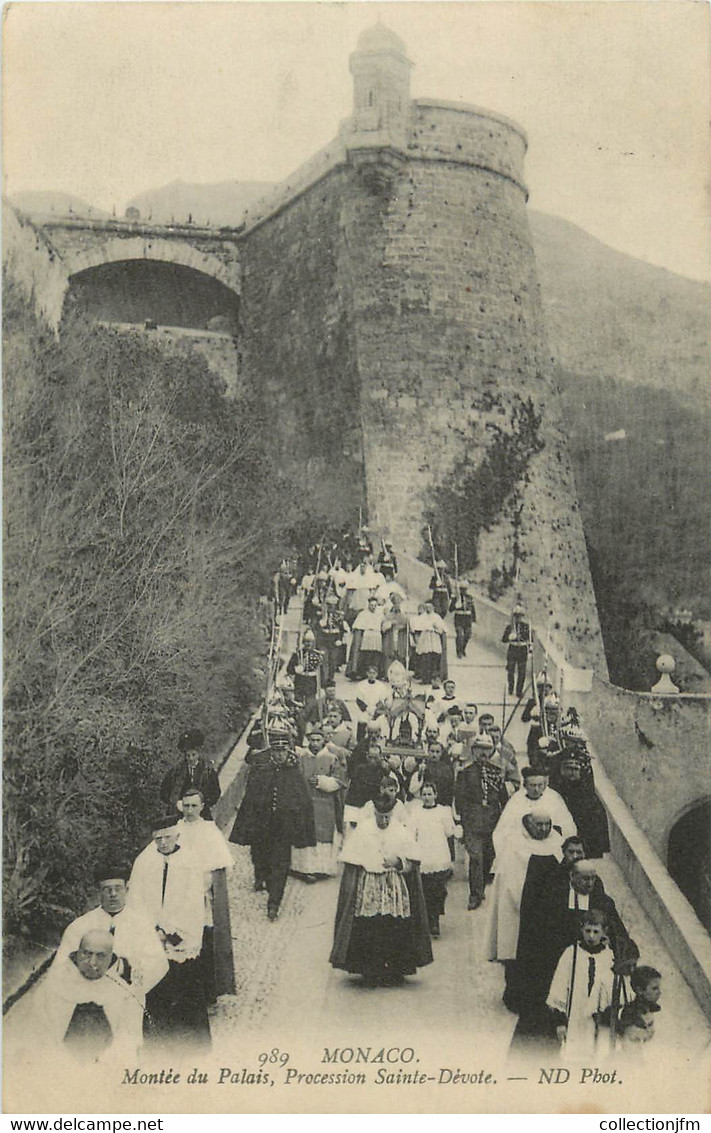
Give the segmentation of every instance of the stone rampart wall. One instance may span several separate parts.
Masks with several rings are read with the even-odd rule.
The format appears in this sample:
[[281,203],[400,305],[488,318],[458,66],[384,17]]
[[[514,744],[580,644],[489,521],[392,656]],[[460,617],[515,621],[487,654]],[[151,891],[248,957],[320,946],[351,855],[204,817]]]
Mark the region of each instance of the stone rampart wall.
[[365,502],[359,382],[353,328],[353,310],[342,262],[350,255],[340,217],[344,199],[351,191],[347,172],[338,169],[244,236],[241,243],[243,285],[239,334],[239,372],[261,399],[264,410],[271,417],[275,447],[287,472],[309,497],[310,508],[327,521],[342,524],[358,517],[358,507]]

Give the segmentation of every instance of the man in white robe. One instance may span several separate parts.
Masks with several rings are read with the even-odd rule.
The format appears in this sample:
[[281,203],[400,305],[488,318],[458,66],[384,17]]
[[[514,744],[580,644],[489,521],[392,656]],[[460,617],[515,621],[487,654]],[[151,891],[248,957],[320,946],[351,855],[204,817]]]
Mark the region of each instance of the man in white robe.
[[491,899],[484,939],[487,959],[507,963],[516,960],[519,933],[521,900],[531,857],[549,857],[557,862],[562,861],[562,838],[552,829],[550,815],[546,807],[529,801],[529,806],[518,825],[510,834],[497,859],[498,865],[494,882],[490,892]]
[[379,673],[383,666],[383,644],[382,633],[383,613],[375,596],[368,597],[367,607],[358,613],[353,624],[352,641],[345,675],[352,679],[363,678],[368,668],[374,666]]
[[[124,981],[132,991],[134,1004],[139,1012],[139,1030],[145,1004],[145,995],[168,973],[168,963],[162,943],[151,920],[139,909],[127,906],[128,892],[128,871],[123,866],[111,864],[96,871],[95,876],[99,889],[99,905],[71,922],[64,931],[53,965],[60,966],[77,950],[84,935],[91,930],[107,931],[113,939],[113,959],[110,970],[111,975]],[[214,827],[214,823],[202,820],[206,826]]]
[[220,994],[233,994],[235,989],[229,906],[227,894],[227,874],[233,867],[234,861],[228,841],[215,822],[205,821],[201,816],[203,801],[200,791],[193,789],[185,793],[179,804],[182,817],[178,824],[179,842],[184,850],[199,859],[203,868],[204,896],[204,922],[202,954],[207,1001],[212,1004]]
[[55,961],[39,991],[36,1004],[37,1023],[41,1028],[41,1043],[83,1063],[109,1062],[128,1063],[135,1060],[141,1040],[141,1011],[137,1011],[135,996],[125,981],[115,974],[115,959],[112,936],[107,930],[91,929],[82,935],[75,950]]
[[349,573],[346,582],[346,593],[344,601],[345,607],[344,611],[347,622],[351,627],[358,613],[366,608],[370,594],[376,591],[383,581],[383,576],[374,570],[371,564],[363,560],[356,569]]
[[442,672],[442,660],[444,644],[446,637],[446,627],[443,620],[435,611],[431,602],[426,602],[424,608],[424,612],[418,616],[415,649],[417,660],[417,671],[418,679],[424,684],[430,684],[438,687],[440,677],[447,675]]
[[548,776],[542,771],[527,767],[522,770],[523,789],[515,792],[508,800],[493,832],[493,841],[497,862],[509,839],[519,828],[523,816],[535,805],[541,805],[551,817],[552,826],[559,829],[562,841],[577,833],[576,825],[562,797],[554,790],[548,786]]
[[145,1036],[147,1040],[168,1044],[175,1042],[201,1046],[209,1045],[210,1037],[201,954],[205,916],[204,868],[202,858],[179,845],[180,832],[175,815],[157,819],[153,826],[153,840],[138,856],[133,867],[129,887],[131,906],[143,909],[156,927],[169,963],[168,975],[146,996],[148,1023]]

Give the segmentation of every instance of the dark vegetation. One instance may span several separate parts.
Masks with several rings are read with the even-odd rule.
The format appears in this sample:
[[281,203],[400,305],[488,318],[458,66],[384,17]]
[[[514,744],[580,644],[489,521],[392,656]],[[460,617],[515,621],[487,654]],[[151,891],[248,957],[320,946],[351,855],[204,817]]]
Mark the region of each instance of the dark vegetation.
[[[700,634],[694,622],[711,614],[711,466],[709,461],[711,416],[700,404],[693,408],[674,392],[614,380],[562,373],[560,379],[572,457],[611,678],[616,683],[633,688],[648,688],[653,632],[671,633],[697,660]],[[604,436],[624,430],[625,438],[605,440]]]
[[189,725],[205,731],[207,753],[216,757],[238,731],[260,696],[265,637],[258,618],[258,597],[288,544],[287,526],[298,518],[298,508],[269,461],[265,425],[252,405],[224,398],[219,383],[200,357],[167,357],[152,343],[69,317],[58,341],[38,320],[9,281],[5,291],[5,532],[5,754],[4,891],[6,927],[39,939],[82,909],[97,860],[131,859],[144,843],[146,819],[155,811],[160,776],[175,757],[175,737]]
[[[514,527],[513,562],[493,568],[490,584],[490,595],[494,601],[513,584],[519,559],[524,555],[516,538],[516,520],[521,511],[516,494],[524,483],[531,460],[543,447],[540,431],[541,417],[531,400],[517,399],[514,403],[511,419],[506,429],[496,426],[491,441],[480,463],[475,465],[466,456],[460,459],[442,485],[435,489],[425,520],[430,525],[437,556],[442,555],[452,567],[456,542],[459,570],[463,572],[476,566],[479,558],[478,543],[480,534],[490,529],[500,518],[505,506],[512,509]],[[432,560],[428,536],[425,527],[421,557],[427,561]]]

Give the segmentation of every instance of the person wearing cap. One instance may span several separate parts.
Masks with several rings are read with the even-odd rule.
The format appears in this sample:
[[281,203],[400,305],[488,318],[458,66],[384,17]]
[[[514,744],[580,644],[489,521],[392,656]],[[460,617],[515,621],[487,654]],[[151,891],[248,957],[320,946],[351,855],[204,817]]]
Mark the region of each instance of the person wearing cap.
[[561,728],[560,735],[563,749],[551,760],[550,777],[551,785],[563,798],[586,845],[588,858],[600,858],[610,850],[609,830],[606,810],[596,792],[592,762],[583,733],[577,724],[570,723]]
[[153,923],[164,948],[169,967],[167,974],[146,996],[146,1020],[143,1033],[147,1042],[162,1046],[210,1047],[210,1034],[201,955],[205,918],[204,873],[200,859],[180,844],[181,834],[177,814],[169,814],[156,819],[152,825],[153,839],[134,861],[129,886],[131,907],[142,911]]
[[34,1025],[38,1035],[38,1043],[43,1052],[67,1056],[74,1061],[87,1066],[98,1063],[129,1064],[137,1058],[142,1036],[141,1027],[142,1009],[138,1009],[135,991],[116,972],[116,956],[114,950],[114,937],[106,929],[90,928],[81,933],[71,953],[57,958],[39,989],[33,1009]]
[[269,759],[250,772],[243,799],[229,837],[229,842],[249,847],[254,870],[254,888],[256,892],[268,891],[267,914],[270,920],[277,919],[289,872],[292,848],[303,848],[316,845],[313,802],[301,773],[298,755],[291,748],[290,734],[283,724],[276,722],[268,734]]
[[435,563],[436,568],[431,578],[429,585],[433,609],[441,619],[445,619],[450,606],[452,587],[451,580],[449,576],[446,562],[441,559]]
[[553,691],[553,686],[548,679],[546,671],[542,670],[537,675],[535,679],[535,695],[529,698],[526,703],[522,712],[521,719],[525,724],[534,718],[533,712],[535,707],[538,709],[538,714],[535,718],[540,719],[540,714],[542,710],[545,697]]
[[526,748],[529,761],[539,759],[539,742],[544,736],[541,721],[541,711],[537,704],[533,704],[528,714],[526,722],[530,721],[530,725],[526,740]]
[[339,608],[339,600],[336,593],[331,592],[326,594],[320,618],[316,626],[317,646],[323,657],[322,669],[324,685],[333,679],[337,671],[343,662],[344,649],[343,645],[345,628],[343,611]]
[[466,650],[471,638],[473,624],[476,620],[476,611],[473,598],[469,591],[469,581],[463,578],[455,587],[455,591],[452,596],[449,607],[454,616],[456,643],[456,656],[462,660],[466,655]]
[[511,622],[505,627],[501,641],[508,644],[506,659],[506,667],[509,695],[513,697],[515,688],[515,694],[519,700],[523,697],[529,653],[532,649],[532,640],[530,624],[525,620],[525,609],[518,603],[513,609]]
[[365,815],[344,845],[340,860],[345,863],[339,893],[330,963],[334,968],[362,975],[365,986],[395,985],[433,960],[427,915],[419,869],[419,852],[413,837],[395,814],[395,800],[379,793],[372,809]]
[[386,581],[392,581],[397,573],[398,568],[397,563],[397,559],[393,551],[392,543],[388,542],[384,542],[377,559],[378,568],[383,575]]
[[99,905],[69,923],[64,931],[52,965],[62,965],[78,947],[85,933],[94,930],[108,932],[113,940],[113,957],[109,970],[111,975],[124,981],[131,990],[136,1007],[142,1020],[146,993],[164,977],[168,970],[168,963],[162,943],[151,920],[139,909],[127,906],[129,869],[123,864],[109,863],[94,870],[94,877],[98,891]]
[[463,744],[454,789],[454,809],[464,833],[464,841],[469,860],[469,896],[468,907],[470,911],[478,909],[484,899],[485,881],[490,874],[494,858],[492,834],[501,814],[505,794],[503,773],[500,768],[490,761],[495,752],[493,742],[487,733],[478,733],[475,725],[461,725],[458,731],[459,741]]
[[547,875],[556,869],[562,857],[562,838],[552,827],[550,812],[545,805],[529,800],[526,809],[510,832],[505,845],[497,855],[497,871],[491,891],[491,899],[485,932],[485,946],[488,959],[504,964],[506,985],[503,1002],[512,1010],[518,1011],[520,998],[520,976],[517,963],[517,954],[522,903],[526,886],[537,892]]
[[307,736],[307,747],[296,750],[299,756],[301,772],[312,800],[314,816],[316,843],[313,847],[293,848],[291,855],[291,871],[310,881],[322,877],[336,876],[337,836],[342,833],[343,809],[343,795],[347,786],[346,750],[334,743],[327,741],[322,729],[314,725]]
[[371,594],[367,601],[367,607],[358,613],[353,624],[351,646],[345,674],[352,680],[363,679],[370,668],[374,668],[379,675],[383,670],[383,644],[382,631],[383,615],[375,595]]
[[212,809],[220,798],[221,792],[218,775],[211,761],[200,754],[204,744],[204,735],[199,729],[191,729],[180,735],[177,746],[182,756],[165,775],[160,786],[160,800],[168,810],[176,810],[177,802],[188,788],[197,788],[201,793],[205,801],[201,817],[208,820],[212,818]]
[[207,1001],[212,1004],[220,994],[234,994],[235,986],[226,873],[232,870],[234,863],[229,843],[215,822],[206,821],[201,816],[203,801],[201,793],[195,788],[188,790],[177,805],[181,816],[179,823],[179,841],[183,849],[199,858],[203,871],[205,894],[205,916],[201,954],[204,970]]
[[577,833],[576,825],[561,796],[549,786],[548,776],[539,769],[528,766],[522,769],[523,789],[513,794],[504,809],[493,833],[493,843],[498,858],[513,830],[517,828],[522,816],[533,802],[546,807],[553,825],[563,840]]
[[294,694],[303,704],[316,696],[322,683],[322,675],[323,653],[316,648],[314,631],[308,627],[303,630],[299,644],[290,657],[286,667],[286,674],[294,679]]

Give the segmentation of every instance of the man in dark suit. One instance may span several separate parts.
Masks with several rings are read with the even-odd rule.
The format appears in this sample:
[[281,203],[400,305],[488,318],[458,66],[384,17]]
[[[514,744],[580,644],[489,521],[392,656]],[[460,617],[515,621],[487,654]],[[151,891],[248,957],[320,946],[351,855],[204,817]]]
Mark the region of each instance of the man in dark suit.
[[182,753],[181,757],[165,775],[160,788],[160,798],[167,808],[175,810],[178,802],[188,789],[196,789],[202,794],[204,801],[201,817],[208,820],[212,818],[212,808],[220,798],[221,792],[218,776],[210,760],[199,754],[205,740],[202,732],[195,728],[183,733],[178,742],[178,750]]

